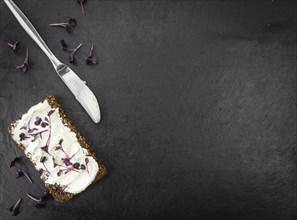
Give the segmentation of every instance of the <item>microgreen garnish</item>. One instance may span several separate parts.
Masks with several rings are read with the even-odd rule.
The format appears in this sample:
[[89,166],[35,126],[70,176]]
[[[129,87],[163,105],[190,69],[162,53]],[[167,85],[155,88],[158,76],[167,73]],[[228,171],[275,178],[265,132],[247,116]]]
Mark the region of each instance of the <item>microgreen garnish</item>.
[[18,136],[20,137],[20,141],[22,141],[28,138],[30,138],[26,136],[25,133],[22,133]]
[[19,205],[22,200],[22,198],[20,198],[16,203],[16,204],[11,206],[9,209],[9,210],[13,217],[14,216],[15,216],[19,214],[19,208],[18,210]]
[[78,0],[78,4],[79,3],[83,14],[85,15],[86,13],[85,12],[84,5],[86,1],[87,0]]
[[23,174],[32,185],[33,183],[33,182],[31,178],[27,172],[21,167],[17,164],[19,162],[20,158],[16,157],[11,163],[10,165],[10,169],[11,167],[15,167],[16,170],[15,171],[17,175],[17,177],[21,177]]
[[68,48],[68,47],[65,41],[63,40],[61,40],[60,43],[62,49],[66,51],[71,52],[71,54],[69,56],[69,62],[74,64],[76,61],[75,59],[75,55],[82,45],[82,43],[81,43],[75,48]]
[[53,156],[49,153],[48,148],[49,148],[52,131],[51,122],[50,116],[52,115],[55,110],[56,109],[52,109],[48,112],[47,116],[48,114],[48,118],[46,117],[45,116],[45,121],[49,122],[48,123],[49,129],[49,135],[46,143],[45,146],[41,147],[41,149],[51,156]]
[[87,167],[83,164],[81,164],[80,169],[85,170],[86,168]]
[[40,117],[36,117],[34,124],[37,126],[41,124],[42,120]]
[[49,200],[47,199],[52,198],[51,193],[50,195],[49,191],[45,191],[47,192],[44,192],[42,196],[39,198],[29,193],[27,193],[27,196],[34,201],[34,207],[39,208],[45,207],[45,205],[44,201]]
[[20,69],[20,71],[24,73],[30,68],[29,61],[29,51],[27,47],[26,52],[26,56],[24,61],[22,65],[17,66],[16,68]]
[[38,171],[41,172],[41,175],[43,172],[47,172],[50,176],[51,175],[50,171],[48,169],[45,164],[45,162],[47,159],[47,157],[43,156],[40,158],[40,163],[42,163],[44,168],[43,170],[42,168]]
[[43,163],[45,162],[47,158],[44,156],[42,158],[41,156],[40,162]]
[[12,49],[17,55],[21,54],[21,53],[23,50],[23,46],[20,42],[16,41],[14,44],[10,43],[7,43],[8,46],[12,48]]
[[38,198],[29,193],[27,193],[27,196],[35,202],[37,203],[41,203],[44,201],[40,198]]
[[73,168],[78,169],[79,169],[80,165],[77,161],[76,163],[73,164]]
[[10,168],[16,164],[14,163],[16,163],[20,161],[20,157],[16,157],[11,161],[10,166]]
[[86,63],[89,65],[93,65],[97,63],[96,57],[95,59],[93,55],[94,51],[94,46],[92,43],[91,47],[90,52],[89,52],[87,57],[84,59],[86,59]]
[[85,161],[86,165],[86,169],[89,175],[90,175],[87,164],[89,163],[89,160],[86,156]]
[[56,109],[51,109],[48,113],[47,115],[50,117],[55,110]]
[[50,26],[57,27],[61,27],[65,28],[65,29],[68,33],[72,33],[74,28],[76,25],[77,24],[76,19],[72,18],[69,18],[67,23],[63,22],[65,23],[56,23],[50,24]]

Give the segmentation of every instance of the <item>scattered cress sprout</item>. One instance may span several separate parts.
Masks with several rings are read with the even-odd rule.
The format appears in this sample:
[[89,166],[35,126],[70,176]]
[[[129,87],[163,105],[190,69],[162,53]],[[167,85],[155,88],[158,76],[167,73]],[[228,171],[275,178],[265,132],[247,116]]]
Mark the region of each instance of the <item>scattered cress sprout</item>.
[[29,51],[27,47],[26,52],[26,56],[24,61],[22,65],[17,66],[16,68],[20,69],[20,71],[24,73],[30,68],[29,61]]
[[17,156],[12,162],[11,160],[10,168],[14,167],[15,169],[16,174],[17,176],[16,175],[17,178],[23,176],[23,174],[32,185],[33,183],[33,181],[29,175],[18,163],[20,160],[19,156],[18,158]]
[[68,47],[65,41],[63,40],[61,40],[60,43],[61,49],[62,49],[68,52],[72,52],[71,53],[69,56],[69,62],[73,64],[76,62],[75,55],[82,45],[82,43],[81,43],[75,48],[68,48]]
[[73,18],[69,18],[68,21],[69,22],[59,23],[55,23],[49,24],[50,26],[55,27],[61,27],[65,28],[65,29],[68,33],[72,33],[74,28],[75,28],[77,23],[76,21],[77,20]]
[[85,2],[86,4],[86,0],[77,0],[80,5],[82,13],[85,15],[86,13],[84,7]]
[[27,195],[30,199],[34,201],[34,207],[39,208],[44,207],[45,205],[45,203],[44,202],[49,199],[52,199],[52,197],[48,190],[45,192],[44,192],[42,196],[38,198],[38,197],[31,195],[33,194],[27,193]]
[[11,206],[9,209],[9,210],[13,217],[14,216],[15,216],[19,214],[19,205],[22,200],[22,198],[20,198],[16,203],[16,204]]
[[13,44],[8,42],[7,45],[12,48],[12,49],[17,55],[21,54],[23,50],[23,45],[19,42],[17,41]]
[[88,65],[92,65],[97,63],[96,57],[95,59],[93,55],[94,53],[94,46],[92,43],[90,51],[88,54],[86,58],[86,62]]

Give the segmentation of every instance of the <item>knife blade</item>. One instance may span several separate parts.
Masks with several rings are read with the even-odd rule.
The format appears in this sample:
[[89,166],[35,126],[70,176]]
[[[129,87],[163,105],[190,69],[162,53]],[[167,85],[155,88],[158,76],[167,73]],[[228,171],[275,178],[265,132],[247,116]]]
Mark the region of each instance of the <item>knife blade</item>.
[[67,86],[74,95],[75,97],[87,112],[96,124],[100,121],[101,117],[99,105],[97,100],[94,94],[93,93],[86,84],[86,83],[79,78],[68,66],[64,64],[60,64],[56,69],[57,74],[59,75],[62,80]]
[[85,83],[85,82],[80,79],[69,67],[58,60],[45,43],[39,34],[29,20],[19,8],[15,4],[12,0],[3,0],[6,4],[18,21],[23,28],[36,43],[40,47],[50,60],[56,71],[62,80],[67,86],[73,94],[78,101],[83,107],[95,123],[98,123],[101,119],[101,115],[99,105],[97,100],[94,94]]

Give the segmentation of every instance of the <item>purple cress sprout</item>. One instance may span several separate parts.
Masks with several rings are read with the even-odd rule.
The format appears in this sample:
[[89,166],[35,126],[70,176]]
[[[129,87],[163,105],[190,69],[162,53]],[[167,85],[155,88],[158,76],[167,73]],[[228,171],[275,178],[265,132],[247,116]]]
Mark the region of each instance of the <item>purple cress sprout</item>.
[[69,62],[71,63],[75,63],[76,62],[75,59],[74,55],[75,55],[82,45],[82,43],[78,45],[75,49],[69,56]]
[[94,51],[94,45],[92,44],[90,51],[88,55],[85,59],[86,59],[86,63],[89,65],[93,65],[97,63],[96,57],[95,59],[93,55]]
[[22,65],[17,66],[16,68],[20,69],[20,71],[24,73],[30,68],[29,61],[29,51],[27,47],[26,52],[26,56],[24,61]]
[[14,163],[16,163],[20,161],[20,157],[16,157],[11,161],[10,168],[16,164]]
[[20,198],[16,203],[16,204],[11,206],[9,209],[9,210],[13,217],[14,216],[15,216],[19,214],[19,208],[18,210],[19,205],[22,200],[22,198]]
[[27,193],[27,196],[31,199],[37,203],[42,203],[43,200],[40,198],[38,198],[29,193]]
[[10,43],[7,43],[8,46],[12,48],[12,49],[17,55],[21,54],[21,53],[23,50],[23,46],[20,42],[16,41],[14,44]]
[[86,15],[84,7],[84,5],[86,2],[86,0],[78,0],[78,4],[79,3],[83,14]]
[[11,167],[15,167],[16,169],[17,178],[23,175],[24,175],[31,184],[33,184],[33,181],[27,172],[21,167],[16,163],[20,160],[19,159],[17,156],[11,163],[10,165],[10,169]]
[[45,193],[42,197],[38,198],[29,193],[27,193],[27,196],[34,201],[34,207],[39,208],[44,207],[45,205],[44,200],[46,200],[45,195]]
[[40,171],[39,169],[40,175],[44,172],[46,172],[50,175],[51,175],[50,171],[48,169],[45,164],[45,161],[48,159],[44,156],[43,155],[40,159],[40,163],[42,163],[44,168],[43,170],[41,167]]
[[76,19],[72,18],[69,18],[67,23],[57,23],[49,24],[50,26],[57,27],[61,27],[65,28],[65,29],[68,33],[72,33],[74,28],[76,25],[77,24]]
[[69,56],[69,62],[73,64],[76,62],[75,57],[75,55],[82,45],[82,43],[80,44],[75,48],[68,48],[66,42],[63,40],[60,41],[61,49],[62,49],[66,51],[71,52],[71,54]]

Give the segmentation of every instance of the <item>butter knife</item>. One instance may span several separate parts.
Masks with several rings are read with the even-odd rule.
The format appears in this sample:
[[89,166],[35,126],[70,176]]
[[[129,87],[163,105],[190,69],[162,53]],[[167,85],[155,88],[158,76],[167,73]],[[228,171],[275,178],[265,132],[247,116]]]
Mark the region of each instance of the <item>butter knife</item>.
[[44,52],[50,60],[56,71],[58,75],[67,86],[74,95],[78,101],[83,107],[95,123],[99,122],[101,118],[100,110],[98,102],[95,96],[88,86],[86,86],[85,82],[80,79],[66,64],[64,64],[57,59],[45,43],[34,27],[28,19],[23,13],[15,4],[12,0],[3,0],[14,15],[22,27]]

